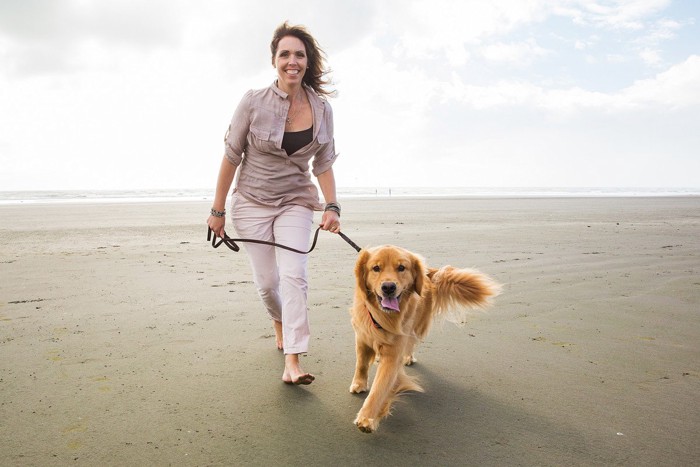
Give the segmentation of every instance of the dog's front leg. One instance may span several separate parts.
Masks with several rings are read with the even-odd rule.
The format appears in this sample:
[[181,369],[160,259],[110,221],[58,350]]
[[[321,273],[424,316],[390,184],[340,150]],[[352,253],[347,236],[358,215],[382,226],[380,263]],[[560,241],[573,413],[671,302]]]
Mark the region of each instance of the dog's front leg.
[[351,385],[349,389],[351,393],[360,393],[368,391],[368,376],[369,368],[374,358],[375,354],[374,349],[360,341],[359,337],[356,337],[356,364],[355,371]]
[[395,385],[397,380],[399,368],[402,368],[401,356],[397,353],[386,354],[380,350],[380,360],[372,387],[365,401],[354,422],[359,429],[366,433],[370,433],[376,430],[381,419],[388,414],[395,390]]

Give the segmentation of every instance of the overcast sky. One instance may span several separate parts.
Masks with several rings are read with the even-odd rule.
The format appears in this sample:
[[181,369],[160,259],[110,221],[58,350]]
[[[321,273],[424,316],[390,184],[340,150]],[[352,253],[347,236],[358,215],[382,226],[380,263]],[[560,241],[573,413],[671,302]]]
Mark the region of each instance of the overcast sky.
[[338,158],[335,169],[338,186],[639,187],[700,187],[700,2],[689,0],[387,0],[224,1],[148,0],[1,0],[0,5],[0,190],[179,188],[213,188],[223,152],[223,137],[234,110],[246,89],[267,87],[275,78],[268,47],[274,28],[284,20],[307,26],[327,52],[338,96],[333,100]]

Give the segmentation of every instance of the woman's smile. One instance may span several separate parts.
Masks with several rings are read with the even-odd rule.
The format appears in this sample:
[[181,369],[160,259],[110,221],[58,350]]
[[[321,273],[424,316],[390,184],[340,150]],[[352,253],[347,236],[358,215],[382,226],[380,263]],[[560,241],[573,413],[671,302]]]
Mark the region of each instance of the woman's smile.
[[279,83],[285,92],[289,92],[291,87],[297,86],[302,80],[308,65],[308,59],[304,43],[299,39],[293,36],[285,36],[280,40],[277,53],[275,57],[275,66],[278,72]]

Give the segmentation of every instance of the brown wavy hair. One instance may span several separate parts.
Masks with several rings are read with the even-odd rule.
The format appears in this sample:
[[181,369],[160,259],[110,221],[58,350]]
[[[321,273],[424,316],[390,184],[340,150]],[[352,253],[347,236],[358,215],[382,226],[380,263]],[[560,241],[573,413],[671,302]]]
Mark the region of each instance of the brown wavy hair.
[[331,81],[327,76],[331,71],[326,64],[326,55],[312,35],[307,30],[304,26],[298,25],[294,26],[285,21],[274,32],[270,47],[272,55],[272,64],[275,65],[275,58],[280,40],[286,36],[291,36],[295,37],[303,42],[305,47],[308,59],[308,68],[305,73],[303,78],[303,82],[314,90],[317,94],[327,96],[333,96],[336,94],[335,90],[326,89],[331,85]]

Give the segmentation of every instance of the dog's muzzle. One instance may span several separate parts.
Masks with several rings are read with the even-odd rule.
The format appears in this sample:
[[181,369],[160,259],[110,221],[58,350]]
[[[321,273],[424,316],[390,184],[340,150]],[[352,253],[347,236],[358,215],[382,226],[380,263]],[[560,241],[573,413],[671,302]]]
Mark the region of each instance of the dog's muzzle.
[[396,297],[397,286],[395,282],[386,281],[381,284],[381,289],[382,293],[380,296],[378,293],[378,299],[384,311],[391,313],[400,311],[399,304],[400,294]]

